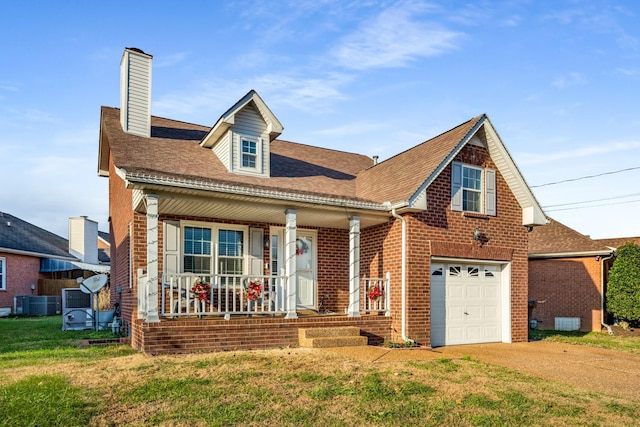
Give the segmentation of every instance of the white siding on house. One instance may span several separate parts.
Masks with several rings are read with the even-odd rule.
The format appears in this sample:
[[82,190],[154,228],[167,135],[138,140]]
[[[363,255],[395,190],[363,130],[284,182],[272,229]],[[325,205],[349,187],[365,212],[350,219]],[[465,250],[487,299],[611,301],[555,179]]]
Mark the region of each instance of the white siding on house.
[[232,135],[229,131],[225,136],[223,136],[217,144],[212,148],[215,154],[229,171],[231,171],[231,160],[232,152],[230,142]]
[[146,137],[150,137],[151,95],[151,56],[127,49],[124,53],[121,63],[121,124],[124,131],[134,134]]
[[269,176],[269,136],[267,130],[267,125],[262,116],[252,103],[249,103],[240,111],[235,115],[235,123],[232,128],[233,132],[232,171],[247,173],[248,171],[242,170],[240,162],[241,156],[241,147],[240,145],[241,135],[258,141],[260,150],[258,154],[259,158],[257,162],[258,169],[257,173],[260,175]]
[[69,218],[69,252],[78,258],[83,262],[93,264],[98,264],[98,223],[83,216],[84,217]]

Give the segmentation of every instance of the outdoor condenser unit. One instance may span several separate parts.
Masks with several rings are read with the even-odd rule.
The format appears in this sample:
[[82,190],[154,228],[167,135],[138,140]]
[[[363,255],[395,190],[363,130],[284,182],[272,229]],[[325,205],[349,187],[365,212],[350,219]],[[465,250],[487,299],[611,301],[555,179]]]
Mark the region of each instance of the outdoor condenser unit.
[[94,325],[93,319],[92,298],[92,294],[83,293],[79,288],[62,289],[62,315],[63,321],[62,330],[79,330],[92,329]]

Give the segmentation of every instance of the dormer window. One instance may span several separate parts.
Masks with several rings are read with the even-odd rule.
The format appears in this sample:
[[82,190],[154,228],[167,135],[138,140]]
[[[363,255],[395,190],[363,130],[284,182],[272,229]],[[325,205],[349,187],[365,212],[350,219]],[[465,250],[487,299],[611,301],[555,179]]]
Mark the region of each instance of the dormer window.
[[452,187],[451,191],[452,199],[452,210],[475,213],[493,216],[496,216],[496,179],[495,170],[491,169],[468,165],[457,162],[452,162]]
[[241,140],[241,155],[242,161],[241,168],[256,169],[257,161],[257,141],[248,139],[243,137]]

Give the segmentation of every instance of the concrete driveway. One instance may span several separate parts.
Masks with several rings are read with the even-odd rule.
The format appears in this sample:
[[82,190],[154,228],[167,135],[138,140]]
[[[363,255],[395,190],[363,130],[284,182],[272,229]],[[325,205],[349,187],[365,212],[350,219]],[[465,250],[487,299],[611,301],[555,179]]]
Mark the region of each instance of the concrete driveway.
[[529,375],[570,384],[581,388],[640,401],[640,355],[575,345],[538,341],[536,342],[505,344],[501,343],[444,347],[432,349],[391,349],[370,346],[333,348],[326,350],[349,357],[373,363],[437,359],[443,357],[454,359],[470,356],[480,361],[515,369]]

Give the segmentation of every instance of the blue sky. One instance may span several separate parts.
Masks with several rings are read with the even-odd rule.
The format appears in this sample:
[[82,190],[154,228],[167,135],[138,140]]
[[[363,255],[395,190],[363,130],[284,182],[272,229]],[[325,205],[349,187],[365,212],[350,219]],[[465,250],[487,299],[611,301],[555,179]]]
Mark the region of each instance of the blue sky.
[[[640,236],[640,221],[635,213],[640,207],[640,3],[635,1],[389,1],[301,0],[279,1],[172,2],[166,1],[33,1],[5,2],[0,8],[0,36],[3,41],[0,72],[0,209],[67,238],[67,217],[86,215],[99,222],[100,230],[108,231],[107,179],[97,177],[99,106],[119,106],[119,64],[124,47],[138,47],[153,56],[152,114],[209,126],[249,89],[256,89],[285,127],[281,139],[387,158],[486,112],[547,215],[593,238]],[[543,184],[582,178],[553,185]]]

